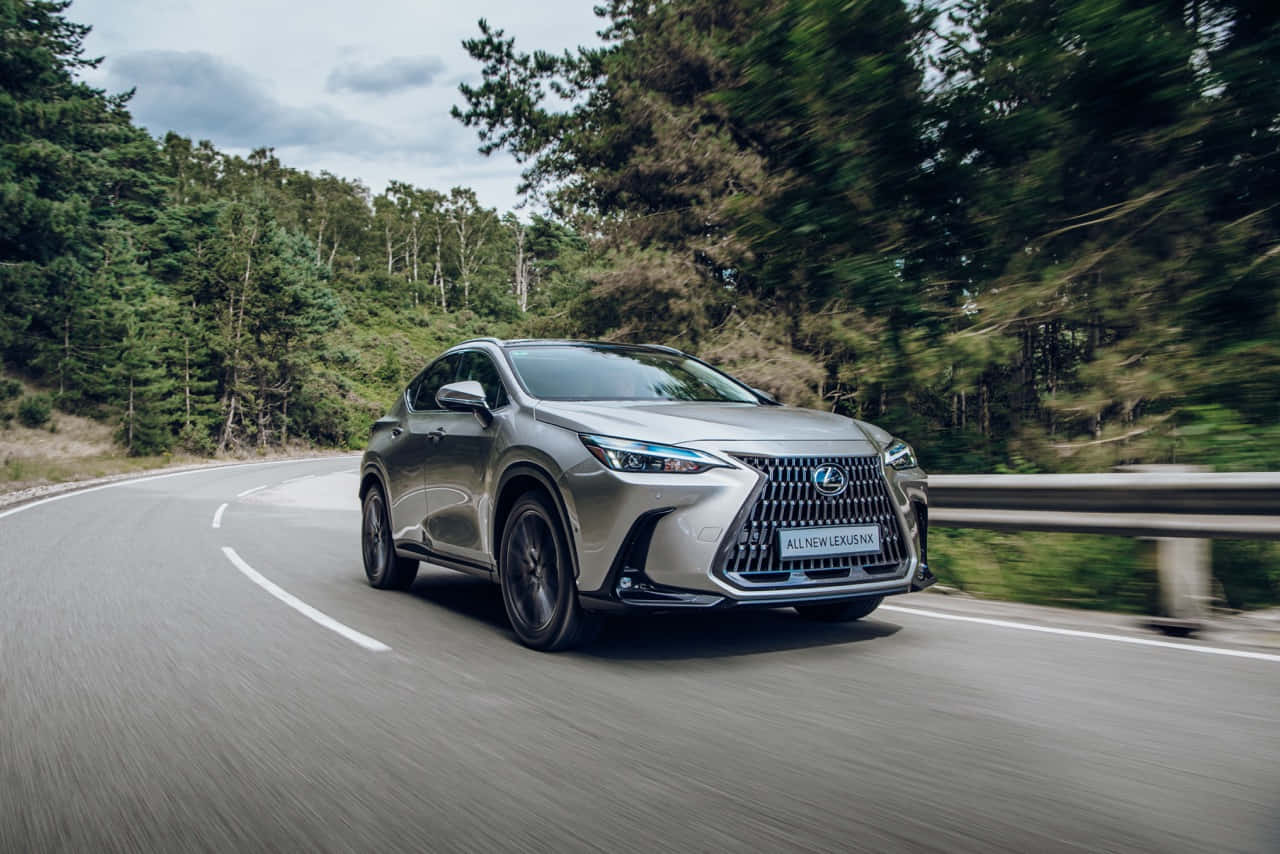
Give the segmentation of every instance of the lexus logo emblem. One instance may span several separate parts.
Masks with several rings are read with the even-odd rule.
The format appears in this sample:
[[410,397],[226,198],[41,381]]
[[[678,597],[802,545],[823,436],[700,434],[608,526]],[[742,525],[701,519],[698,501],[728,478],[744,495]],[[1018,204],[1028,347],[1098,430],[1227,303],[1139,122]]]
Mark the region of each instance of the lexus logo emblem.
[[833,465],[823,465],[814,469],[811,474],[811,481],[819,492],[828,496],[836,496],[841,494],[846,488],[848,484],[848,479],[843,469]]

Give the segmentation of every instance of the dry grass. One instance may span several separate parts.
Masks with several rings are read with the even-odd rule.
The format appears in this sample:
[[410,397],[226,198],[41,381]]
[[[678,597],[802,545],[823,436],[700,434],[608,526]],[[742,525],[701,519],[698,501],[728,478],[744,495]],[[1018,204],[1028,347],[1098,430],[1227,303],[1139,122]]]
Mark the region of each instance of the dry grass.
[[15,421],[0,431],[0,490],[13,491],[44,483],[59,483],[155,468],[178,462],[194,462],[197,458],[186,456],[129,457],[115,441],[112,426],[83,417],[55,412],[49,425],[35,429],[22,426]]
[[6,459],[11,456],[56,458],[63,457],[82,457],[118,453],[122,451],[114,441],[112,428],[106,424],[84,417],[55,412],[52,417],[51,424],[40,428],[28,428],[21,425],[15,420],[7,429],[0,430],[0,459]]

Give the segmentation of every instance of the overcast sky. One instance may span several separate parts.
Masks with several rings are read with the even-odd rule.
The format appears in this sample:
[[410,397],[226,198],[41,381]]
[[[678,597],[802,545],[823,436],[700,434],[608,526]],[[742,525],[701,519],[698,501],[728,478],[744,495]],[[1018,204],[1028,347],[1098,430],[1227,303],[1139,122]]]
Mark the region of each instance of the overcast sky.
[[506,210],[514,204],[519,168],[505,153],[485,157],[477,152],[475,133],[447,115],[451,105],[461,103],[458,82],[479,80],[479,65],[461,48],[461,39],[477,35],[480,17],[516,36],[517,49],[561,50],[595,42],[600,22],[592,13],[593,0],[473,0],[453,3],[439,0],[314,0],[287,2],[280,0],[75,0],[66,16],[94,28],[85,45],[89,55],[106,57],[101,68],[85,75],[86,81],[114,92],[138,88],[130,107],[137,122],[159,137],[169,130],[197,139],[211,139],[220,150],[243,154],[258,146],[272,146],[285,165],[360,179],[376,193],[392,178],[443,190],[455,185],[472,186],[484,204]]

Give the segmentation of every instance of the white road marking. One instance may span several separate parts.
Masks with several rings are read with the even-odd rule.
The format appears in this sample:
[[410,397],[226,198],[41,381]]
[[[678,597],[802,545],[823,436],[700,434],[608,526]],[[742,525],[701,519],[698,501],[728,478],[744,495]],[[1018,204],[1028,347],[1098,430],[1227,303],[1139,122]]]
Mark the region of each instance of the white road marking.
[[372,651],[387,651],[391,648],[377,640],[347,626],[312,607],[281,588],[260,574],[243,560],[232,548],[224,546],[221,551],[237,569],[269,593],[317,623],[361,646]]
[[288,484],[316,477],[318,475],[312,474],[307,474],[282,481],[282,484]]
[[1274,662],[1280,662],[1280,655],[1276,654],[1181,643],[1129,636],[1044,626],[990,618],[966,616],[893,605],[884,605],[879,609],[939,619],[974,623],[1012,629],[1064,636],[1102,640],[1135,645],[1158,647],[1193,652]]
[[342,455],[335,457],[318,457],[284,460],[277,460],[209,466],[174,472],[148,475],[116,481],[61,493],[19,505],[0,512],[0,519],[43,505],[68,498],[91,493],[102,490],[156,480],[235,468],[278,465],[306,462],[317,462],[333,459],[343,459]]
[[217,508],[212,521],[212,528],[217,529],[221,527],[222,516],[228,505],[227,503],[223,503]]
[[236,498],[241,498],[266,488],[267,485],[263,484],[243,491],[237,494]]

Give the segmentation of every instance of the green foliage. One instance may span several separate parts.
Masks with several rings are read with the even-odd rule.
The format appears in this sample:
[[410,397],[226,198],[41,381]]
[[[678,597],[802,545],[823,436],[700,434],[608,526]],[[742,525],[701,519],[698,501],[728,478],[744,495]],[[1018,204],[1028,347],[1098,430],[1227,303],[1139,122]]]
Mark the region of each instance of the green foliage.
[[31,428],[38,428],[47,424],[50,420],[53,408],[53,399],[48,393],[36,393],[24,396],[17,406],[17,418],[25,426]]
[[[283,446],[295,441],[357,446],[403,381],[440,349],[468,335],[523,321],[527,311],[570,289],[589,249],[570,229],[544,220],[531,226],[484,207],[467,187],[441,192],[393,182],[376,197],[358,182],[289,169],[267,148],[236,157],[170,133],[158,143],[130,122],[126,96],[113,96],[76,82],[75,71],[95,64],[80,57],[87,28],[64,19],[65,3],[0,0],[0,266],[0,358],[56,392],[59,408],[115,422],[118,440],[131,455],[163,454],[176,447],[202,454]],[[525,302],[514,297],[518,267]]]
[[[943,583],[979,595],[1046,605],[1078,607],[1137,613],[1156,613],[1158,584],[1153,542],[1089,535],[996,532],[937,528],[930,532],[930,565]],[[1233,608],[1266,607],[1280,601],[1280,545],[1263,541],[1214,541],[1212,555],[1212,572],[1225,604]]]
[[388,347],[385,352],[383,362],[377,372],[377,378],[388,386],[395,387],[400,384],[401,376],[401,367],[400,360],[393,348]]
[[18,397],[22,394],[23,390],[22,384],[16,380],[8,378],[0,378],[0,401],[5,401],[14,399]]
[[942,583],[982,595],[1046,605],[1092,608],[1138,613],[1153,613],[1159,591],[1152,545],[1131,539],[1069,534],[1013,533],[937,528],[929,532],[930,564]]
[[517,51],[514,39],[486,22],[465,46],[482,65],[483,83],[460,87],[467,104],[454,115],[478,131],[483,151],[507,149],[526,165],[526,188],[547,192],[555,209],[601,239],[608,252],[543,330],[627,339],[660,339],[726,355],[735,352],[726,331],[788,322],[765,339],[778,363],[816,363],[824,369],[787,396],[875,420],[916,437],[924,459],[952,470],[1095,470],[1127,462],[1197,461],[1230,468],[1265,464],[1280,415],[1280,254],[1280,211],[1270,201],[1280,189],[1280,14],[1271,5],[1217,0],[1188,7],[1135,0],[1056,0],[910,5],[897,0],[791,0],[639,4],[618,0],[603,6],[605,45],[558,56]]
[[1280,544],[1261,541],[1214,541],[1213,546],[1213,575],[1220,584],[1227,604],[1234,608],[1265,607],[1280,601]]

